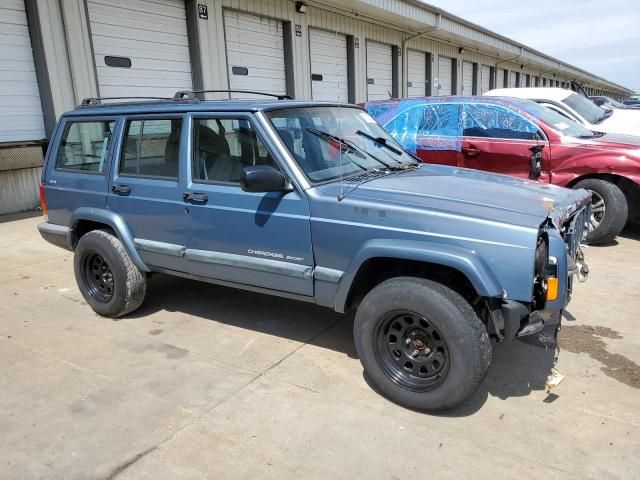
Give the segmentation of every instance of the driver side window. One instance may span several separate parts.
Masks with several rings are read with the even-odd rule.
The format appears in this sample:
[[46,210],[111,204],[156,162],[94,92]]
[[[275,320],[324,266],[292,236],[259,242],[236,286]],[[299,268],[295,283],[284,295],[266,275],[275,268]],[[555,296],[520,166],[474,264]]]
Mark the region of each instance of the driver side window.
[[258,136],[250,121],[242,118],[220,118],[194,118],[193,127],[193,139],[192,172],[194,181],[230,184],[239,184],[244,167],[258,165],[269,165],[278,168],[265,146]]
[[471,104],[463,104],[462,119],[463,136],[468,137],[475,137],[509,139],[534,140],[540,138],[539,129],[535,124],[516,112],[498,105],[480,104]]

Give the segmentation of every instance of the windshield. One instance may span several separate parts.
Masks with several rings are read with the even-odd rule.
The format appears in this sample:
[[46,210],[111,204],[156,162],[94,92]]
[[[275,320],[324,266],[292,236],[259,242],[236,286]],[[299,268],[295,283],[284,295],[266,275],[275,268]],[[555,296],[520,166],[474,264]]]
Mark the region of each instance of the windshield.
[[317,106],[319,107],[297,107],[272,111],[265,113],[279,134],[281,139],[309,180],[314,183],[327,182],[338,178],[377,169],[384,169],[417,163],[414,157],[403,151],[401,146],[367,113],[360,109],[353,107]]
[[588,122],[592,124],[595,124],[607,117],[606,110],[596,105],[596,104],[582,96],[572,92],[570,95],[562,101],[575,111]]
[[594,136],[594,132],[586,128],[574,121],[553,110],[535,102],[523,102],[518,105],[532,115],[546,124],[550,126],[563,135],[574,137],[589,137]]

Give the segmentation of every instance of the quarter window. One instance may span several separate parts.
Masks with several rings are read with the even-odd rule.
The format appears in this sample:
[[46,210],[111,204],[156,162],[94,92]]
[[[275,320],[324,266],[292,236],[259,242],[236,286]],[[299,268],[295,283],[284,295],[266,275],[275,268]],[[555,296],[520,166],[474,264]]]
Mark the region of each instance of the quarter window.
[[104,121],[102,122],[75,122],[67,124],[56,158],[56,169],[70,170],[89,173],[103,173],[105,167],[115,121]]
[[177,179],[179,168],[179,158],[180,136],[182,121],[181,117],[172,119],[159,119],[137,120],[127,121],[120,164],[120,174],[124,176],[135,176],[154,177],[168,179]]
[[275,167],[275,163],[249,121],[248,119],[209,118],[205,119],[194,119],[193,128],[194,141],[193,164],[193,178],[197,181],[205,181],[238,184],[244,167],[256,165],[271,165]]

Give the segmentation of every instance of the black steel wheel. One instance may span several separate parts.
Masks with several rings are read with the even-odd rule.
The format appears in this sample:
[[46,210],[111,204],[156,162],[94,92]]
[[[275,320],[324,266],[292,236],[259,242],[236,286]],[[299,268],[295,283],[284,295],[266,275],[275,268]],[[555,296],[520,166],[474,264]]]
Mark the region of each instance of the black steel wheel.
[[146,276],[133,263],[122,243],[111,231],[103,230],[95,230],[87,233],[80,238],[75,249],[74,270],[79,289],[87,302],[98,314],[109,317],[119,317],[135,310],[142,304],[146,291]]
[[86,291],[94,298],[100,302],[105,303],[109,302],[113,296],[114,290],[114,282],[113,273],[109,265],[102,256],[94,251],[89,251],[84,254],[82,261],[82,278]]
[[435,325],[423,316],[414,312],[403,310],[399,310],[388,313],[385,319],[379,323],[376,329],[377,342],[376,351],[378,360],[382,369],[393,381],[402,387],[415,392],[425,392],[438,387],[446,377],[449,365],[449,357],[447,344],[442,334]]
[[469,303],[458,293],[443,285],[431,280],[412,277],[396,277],[384,281],[372,289],[359,304],[354,321],[354,342],[367,379],[375,390],[399,404],[419,410],[438,411],[454,408],[469,398],[475,392],[485,375],[491,361],[491,346],[486,328]]

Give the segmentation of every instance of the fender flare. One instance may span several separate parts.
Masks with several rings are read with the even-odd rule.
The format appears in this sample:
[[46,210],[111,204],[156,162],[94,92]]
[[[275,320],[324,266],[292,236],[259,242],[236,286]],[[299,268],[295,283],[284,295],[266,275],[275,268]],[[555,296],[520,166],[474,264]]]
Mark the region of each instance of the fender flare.
[[352,289],[353,283],[362,265],[368,260],[375,258],[393,258],[431,263],[450,267],[460,272],[468,279],[479,295],[486,297],[502,297],[504,291],[492,270],[478,254],[471,250],[454,245],[450,245],[431,242],[392,240],[368,240],[356,255],[343,275],[336,293],[335,304],[335,310],[344,313],[348,297]]
[[133,234],[123,218],[115,212],[104,209],[85,207],[80,207],[73,212],[70,221],[70,227],[72,231],[76,229],[78,223],[82,220],[87,220],[105,224],[111,227],[117,235],[134,264],[143,272],[151,272],[149,268],[144,262],[138,253],[135,247]]

